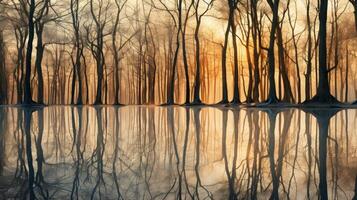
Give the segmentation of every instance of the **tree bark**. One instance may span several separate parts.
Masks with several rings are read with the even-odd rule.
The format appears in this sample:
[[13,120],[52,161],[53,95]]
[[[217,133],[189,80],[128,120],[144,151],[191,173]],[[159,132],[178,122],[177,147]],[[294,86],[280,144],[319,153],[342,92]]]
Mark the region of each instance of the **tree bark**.
[[319,81],[317,90],[317,94],[311,100],[312,102],[327,103],[334,103],[338,101],[332,96],[330,92],[329,81],[328,76],[329,72],[327,64],[327,46],[326,42],[327,34],[327,18],[328,4],[328,0],[321,0],[320,5],[319,18],[320,22],[319,27]]
[[275,0],[273,3],[273,0],[267,0],[271,9],[273,13],[273,17],[270,35],[270,39],[268,53],[268,61],[269,67],[268,71],[269,81],[269,89],[268,98],[266,102],[269,103],[277,103],[278,99],[276,95],[275,72],[275,54],[274,50],[275,40],[275,36],[279,21],[278,18],[279,4],[280,0]]
[[31,66],[33,45],[34,35],[34,23],[33,19],[35,10],[35,0],[31,0],[30,3],[28,19],[28,28],[29,32],[28,37],[28,41],[26,55],[26,67],[25,78],[24,99],[24,103],[29,105],[33,103],[32,99],[31,84]]

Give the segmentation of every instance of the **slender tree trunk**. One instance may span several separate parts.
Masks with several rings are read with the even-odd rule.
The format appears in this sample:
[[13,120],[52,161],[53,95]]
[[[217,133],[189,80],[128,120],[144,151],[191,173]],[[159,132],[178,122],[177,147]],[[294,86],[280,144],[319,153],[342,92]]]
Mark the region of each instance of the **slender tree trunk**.
[[[187,55],[186,42],[186,36],[187,24],[189,16],[190,11],[193,5],[193,3],[191,3],[186,14],[183,26],[181,33],[182,51],[183,62],[184,66],[185,80],[186,88],[185,86],[186,95],[185,100],[185,104],[189,104],[190,102],[190,88],[189,71],[188,73],[189,67]],[[180,4],[184,3],[182,2],[184,1],[180,0]]]
[[348,96],[349,84],[348,80],[349,68],[349,52],[348,45],[346,45],[346,58],[344,59],[346,59],[345,63],[346,61],[345,77],[345,102],[348,102]]
[[194,37],[195,39],[195,52],[196,70],[195,80],[194,91],[194,97],[193,104],[201,104],[202,102],[200,98],[200,90],[201,68],[200,70],[201,66],[200,45],[199,33],[201,22],[201,16],[200,18],[196,12],[196,25]]
[[3,104],[7,103],[7,83],[6,70],[5,61],[6,57],[5,50],[5,44],[3,36],[3,33],[0,29],[0,105]]
[[35,10],[35,0],[31,0],[30,3],[28,19],[28,29],[29,31],[27,48],[26,57],[26,66],[25,81],[24,86],[25,84],[24,97],[24,103],[29,105],[33,103],[32,99],[31,90],[31,70],[32,52],[33,48],[34,32],[34,23],[33,19]]
[[284,94],[283,101],[288,102],[294,102],[294,99],[292,91],[291,86],[288,75],[288,72],[285,59],[285,55],[284,51],[285,51],[283,44],[282,31],[280,26],[278,26],[277,29],[277,42],[278,46],[279,62],[281,74],[283,82]]
[[[228,44],[229,34],[231,26],[231,20],[228,20],[226,31],[225,33],[224,44],[222,48],[222,99],[220,103],[223,104],[229,103],[228,97],[227,78],[227,54]],[[230,13],[229,13],[230,15],[232,14]],[[231,18],[231,16],[228,17]]]
[[[236,31],[235,16],[234,11],[235,13],[235,5],[231,5],[230,12],[231,12],[230,17],[231,15],[230,21],[231,19],[231,25],[233,46],[234,58],[234,88],[233,99],[232,103],[237,104],[241,102],[240,100],[239,83],[239,76],[238,55],[238,51],[236,35]],[[234,4],[234,2],[230,3],[233,4]],[[247,48],[249,48],[248,46]]]
[[36,25],[37,44],[36,51],[36,56],[35,65],[37,74],[38,84],[38,94],[37,102],[40,104],[44,104],[43,95],[43,90],[44,92],[43,85],[44,83],[42,69],[42,64],[43,56],[45,48],[43,44],[43,40],[42,37],[44,28],[44,24],[40,22],[39,21]]
[[[259,26],[258,22],[257,9],[257,0],[251,0],[251,8],[252,28],[253,51],[254,77],[253,96],[253,101],[258,103],[259,99],[259,86],[260,82],[259,57],[258,49],[260,49],[260,43],[261,39],[257,37],[260,37],[260,31],[258,27]],[[258,45],[259,42],[259,47]]]
[[312,52],[312,31],[310,13],[310,0],[308,0],[307,5],[307,26],[308,30],[307,47],[307,64],[305,78],[305,95],[306,101],[309,101],[311,97],[311,80],[312,62],[313,57]]

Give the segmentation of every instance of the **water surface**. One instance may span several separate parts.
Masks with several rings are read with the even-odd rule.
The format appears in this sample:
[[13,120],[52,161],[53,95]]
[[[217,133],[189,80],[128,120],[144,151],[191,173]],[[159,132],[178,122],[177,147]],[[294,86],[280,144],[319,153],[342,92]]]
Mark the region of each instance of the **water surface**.
[[342,110],[252,109],[195,107],[191,108],[175,107],[130,106],[124,107],[77,107],[54,106],[41,109],[29,109],[13,107],[0,107],[0,199],[14,198],[51,199],[214,199],[318,199],[352,199],[356,193],[357,157],[357,110]]

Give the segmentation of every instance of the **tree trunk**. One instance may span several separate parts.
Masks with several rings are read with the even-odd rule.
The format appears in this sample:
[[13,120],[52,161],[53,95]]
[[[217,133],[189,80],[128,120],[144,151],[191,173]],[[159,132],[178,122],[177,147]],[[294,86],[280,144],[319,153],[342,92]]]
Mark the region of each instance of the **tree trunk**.
[[196,70],[195,80],[194,91],[194,97],[193,104],[200,104],[202,103],[200,97],[200,83],[201,71],[200,67],[201,67],[200,47],[199,32],[201,23],[201,19],[196,12],[196,25],[194,37],[195,41],[195,52]]
[[3,104],[7,103],[7,83],[6,70],[5,61],[6,57],[5,50],[5,44],[2,31],[0,31],[0,105]]
[[[253,101],[258,103],[259,99],[259,87],[260,81],[259,58],[258,47],[260,50],[260,43],[261,39],[257,37],[260,37],[260,31],[258,27],[259,26],[258,22],[257,9],[257,1],[255,0],[251,0],[251,8],[252,28],[252,32],[253,48],[254,76],[253,96]],[[259,42],[259,47],[258,45]]]
[[268,1],[273,13],[273,17],[270,35],[270,39],[268,53],[268,61],[269,67],[268,71],[269,81],[269,91],[268,98],[266,102],[269,103],[277,103],[278,99],[276,95],[275,72],[275,54],[274,50],[275,40],[275,36],[279,21],[278,17],[279,1],[281,0],[275,0],[273,3],[272,0],[268,0]]
[[310,0],[307,3],[307,24],[308,28],[307,49],[307,64],[305,78],[305,95],[306,101],[310,100],[311,96],[311,80],[312,62],[312,57],[313,59],[312,52],[312,31],[310,13]]
[[282,31],[280,26],[278,26],[277,29],[277,37],[278,51],[279,57],[278,55],[279,61],[280,69],[283,82],[284,94],[283,101],[288,102],[294,102],[294,100],[290,82],[289,79],[287,70],[286,65],[285,59],[285,55],[284,51],[285,51],[283,44]]
[[316,95],[311,101],[316,102],[329,103],[333,103],[338,101],[332,96],[330,92],[328,75],[329,73],[327,63],[327,46],[326,42],[327,34],[327,18],[328,4],[328,0],[321,0],[320,6],[319,17],[320,24],[319,25],[319,81]]
[[43,56],[45,48],[43,44],[43,42],[42,37],[44,28],[44,24],[40,22],[39,21],[36,25],[37,46],[36,49],[36,56],[35,65],[37,74],[38,84],[38,94],[37,102],[40,104],[44,104],[43,95],[43,85],[44,83],[42,69],[42,64]]
[[[229,103],[228,98],[227,78],[227,71],[226,67],[227,63],[227,54],[228,44],[229,34],[231,26],[231,20],[228,20],[228,22],[225,34],[224,43],[223,47],[222,48],[222,99],[220,103],[223,104]],[[229,16],[230,19],[232,17],[230,16]],[[231,15],[231,13],[229,14]]]
[[236,35],[235,14],[234,16],[235,8],[235,6],[231,5],[230,12],[231,12],[230,16],[231,24],[230,22],[232,33],[233,48],[234,54],[234,88],[233,99],[232,103],[236,104],[240,103],[239,83],[238,58],[238,51]]
[[29,105],[33,103],[32,99],[31,90],[31,70],[32,52],[33,48],[34,32],[34,23],[33,19],[35,10],[35,0],[31,0],[30,3],[29,13],[28,20],[28,28],[29,32],[28,37],[28,41],[26,55],[26,64],[25,81],[24,86],[25,84],[24,97],[24,103]]

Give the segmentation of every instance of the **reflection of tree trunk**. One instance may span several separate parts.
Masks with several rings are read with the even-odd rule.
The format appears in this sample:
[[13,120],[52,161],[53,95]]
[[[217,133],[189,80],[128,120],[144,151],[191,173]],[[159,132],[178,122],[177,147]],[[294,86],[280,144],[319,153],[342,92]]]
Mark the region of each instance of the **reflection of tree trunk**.
[[172,107],[169,107],[167,111],[167,114],[168,124],[173,142],[175,156],[176,158],[176,169],[178,176],[178,187],[176,197],[176,199],[182,199],[182,174],[180,170],[180,159],[177,145],[175,133],[174,122],[174,112]]
[[320,198],[326,200],[328,199],[327,182],[327,141],[328,135],[329,119],[323,118],[318,118],[319,134],[319,180],[320,178],[319,188]]
[[32,153],[31,134],[31,128],[32,110],[28,108],[28,109],[25,108],[24,112],[25,116],[24,121],[24,125],[26,140],[26,151],[28,166],[28,188],[30,196],[30,199],[35,199],[34,186],[34,171]]
[[195,192],[194,195],[196,195],[197,199],[200,199],[199,193],[199,189],[200,187],[204,189],[209,197],[211,196],[210,192],[203,186],[201,180],[199,171],[200,163],[200,142],[201,144],[200,137],[201,131],[200,116],[201,108],[197,108],[195,109],[194,110],[194,118],[196,138],[195,152],[196,156],[194,170],[195,170],[196,180]]
[[282,173],[282,169],[283,161],[285,153],[285,146],[287,138],[288,131],[291,123],[292,114],[290,111],[283,114],[284,122],[283,128],[281,132],[282,135],[279,138],[279,144],[278,155],[277,164],[274,157],[275,153],[275,127],[277,115],[278,113],[275,111],[270,110],[268,111],[269,121],[269,134],[268,151],[270,166],[270,170],[272,178],[273,190],[270,199],[279,199],[279,191],[280,181]]
[[43,171],[42,166],[43,168],[44,158],[42,146],[42,141],[44,125],[44,116],[43,109],[39,109],[38,112],[38,135],[36,141],[36,145],[37,157],[36,162],[37,160],[37,164],[36,183],[39,184],[40,184],[44,182],[44,179],[42,171]]
[[194,199],[194,197],[191,193],[189,187],[186,174],[186,157],[188,142],[189,131],[190,119],[190,109],[186,108],[185,107],[186,113],[186,126],[184,142],[183,150],[182,161],[182,169],[181,169],[183,174],[186,188],[187,192],[192,199]]
[[308,114],[306,114],[305,118],[306,130],[305,135],[306,133],[307,141],[307,150],[308,158],[307,163],[308,167],[307,180],[307,191],[306,189],[307,195],[307,199],[310,199],[310,189],[312,173],[312,144],[310,122],[310,115]]
[[[287,194],[288,195],[288,199],[290,199],[290,191],[292,184],[293,179],[297,176],[295,176],[296,165],[298,157],[299,144],[300,140],[300,131],[301,123],[300,125],[301,119],[301,112],[302,111],[298,110],[298,118],[296,124],[297,122],[297,129],[296,134],[297,136],[295,141],[294,139],[295,147],[295,152],[294,159],[292,165],[292,169],[291,176],[289,182]],[[286,116],[291,118],[293,117],[291,116]],[[284,118],[284,120],[289,120],[286,118]],[[291,124],[288,121],[289,125]]]
[[76,151],[75,172],[73,181],[72,186],[71,195],[71,199],[74,199],[74,197],[78,198],[79,186],[80,182],[79,180],[80,170],[80,166],[83,160],[83,152],[81,151],[82,125],[82,118],[83,110],[82,106],[77,108],[78,118],[78,133],[77,131],[75,123],[74,110],[73,106],[71,109],[72,113],[72,119],[73,139],[73,145],[75,145],[76,149],[75,148]]
[[[238,124],[239,112],[235,110],[233,114],[234,114],[234,148],[232,164],[231,172],[230,173],[227,151],[227,144],[226,137],[227,133],[226,128],[223,128],[222,145],[223,156],[225,165],[225,171],[227,176],[229,189],[229,200],[233,200],[237,199],[237,195],[235,189],[236,168],[238,144]],[[223,119],[227,122],[228,110],[223,110]]]
[[[250,111],[247,112],[248,117],[248,121],[253,122],[252,127],[250,124],[250,129],[253,135],[252,139],[253,145],[253,157],[251,173],[251,181],[249,198],[253,200],[257,199],[257,192],[260,174],[260,170],[258,168],[260,162],[259,153],[260,153],[259,146],[260,131],[259,120],[258,121],[260,112],[254,111],[252,112]],[[248,157],[248,151],[247,154],[247,160],[249,160]],[[250,147],[249,150],[250,152]]]
[[104,145],[103,125],[101,124],[103,123],[102,116],[102,109],[104,108],[97,107],[95,108],[96,112],[96,116],[97,124],[98,128],[97,129],[96,148],[93,153],[92,156],[92,163],[96,163],[97,176],[97,180],[95,185],[92,191],[91,198],[91,199],[95,199],[95,194],[98,189],[99,188],[101,183],[104,183],[104,179],[103,175],[104,169],[103,161]]
[[319,131],[319,136],[318,140],[319,146],[318,145],[319,151],[318,149],[319,157],[318,165],[319,173],[319,194],[321,199],[327,200],[328,198],[327,181],[327,140],[329,136],[329,132],[328,132],[330,120],[339,110],[340,109],[334,109],[330,108],[329,110],[325,110],[307,109],[306,111],[311,113],[316,117],[318,125]]
[[5,109],[1,108],[0,109],[0,130],[2,130],[2,133],[0,135],[0,176],[4,175],[3,174],[4,163],[5,155],[5,133],[7,129],[6,124],[7,126],[7,113]]
[[120,130],[119,114],[120,115],[119,109],[117,106],[115,109],[115,131],[114,133],[115,137],[115,141],[114,152],[112,168],[113,172],[113,176],[117,193],[118,197],[118,199],[123,199],[122,195],[121,195],[119,182],[118,180],[116,168],[117,168],[117,163],[119,151],[119,146]]

